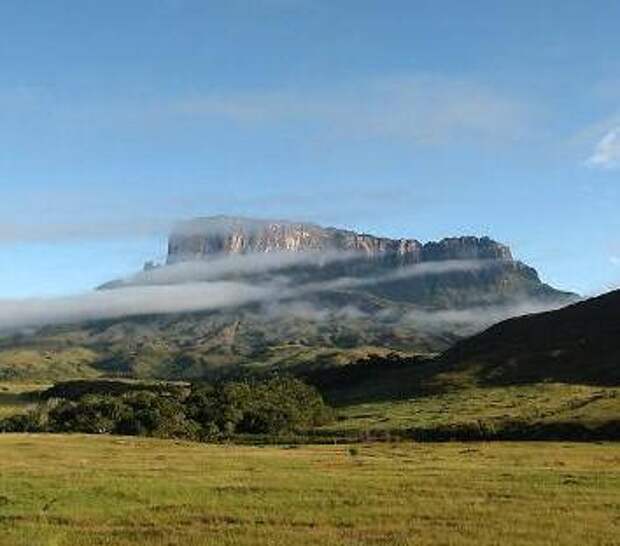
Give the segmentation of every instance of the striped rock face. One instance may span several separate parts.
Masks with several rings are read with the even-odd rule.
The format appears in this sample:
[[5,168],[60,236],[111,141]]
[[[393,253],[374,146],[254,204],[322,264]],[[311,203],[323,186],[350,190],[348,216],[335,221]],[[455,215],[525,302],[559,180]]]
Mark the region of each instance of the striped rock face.
[[168,263],[205,259],[215,255],[279,252],[336,251],[352,251],[371,257],[390,255],[401,257],[405,263],[415,263],[431,261],[487,259],[512,261],[512,256],[509,248],[486,237],[457,237],[424,244],[415,239],[392,239],[300,222],[261,220],[231,217],[212,217],[192,220],[177,225],[170,237],[168,249]]

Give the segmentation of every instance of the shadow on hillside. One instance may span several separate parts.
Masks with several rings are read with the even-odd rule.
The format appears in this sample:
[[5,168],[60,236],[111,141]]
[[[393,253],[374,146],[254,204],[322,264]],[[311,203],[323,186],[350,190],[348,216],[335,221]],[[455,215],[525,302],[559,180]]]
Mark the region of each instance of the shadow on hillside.
[[337,407],[357,403],[400,400],[439,394],[446,390],[447,386],[436,379],[439,369],[436,360],[428,357],[402,357],[396,353],[385,356],[372,355],[355,363],[344,366],[293,371],[293,373],[317,388],[330,404]]

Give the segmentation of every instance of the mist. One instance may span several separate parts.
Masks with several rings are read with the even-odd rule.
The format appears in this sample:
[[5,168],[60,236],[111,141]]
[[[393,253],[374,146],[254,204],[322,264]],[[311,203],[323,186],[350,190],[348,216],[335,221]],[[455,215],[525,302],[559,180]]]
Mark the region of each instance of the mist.
[[231,254],[216,257],[206,260],[199,260],[175,263],[157,267],[139,272],[127,278],[112,282],[111,286],[166,285],[213,281],[232,276],[239,277],[256,274],[273,273],[292,267],[303,265],[321,267],[330,263],[349,260],[360,257],[360,253],[354,252],[280,252],[241,254]]
[[0,329],[5,331],[47,325],[69,323],[152,314],[163,314],[221,309],[269,299],[277,294],[277,288],[273,285],[253,286],[248,284],[229,282],[215,282],[179,285],[131,287],[58,298],[34,298],[19,300],[0,300]]
[[[379,275],[359,277],[341,277],[320,282],[298,283],[284,273],[284,269],[298,265],[321,266],[333,262],[350,260],[360,256],[355,253],[284,253],[232,255],[211,260],[173,264],[145,271],[118,282],[115,288],[64,297],[11,300],[0,300],[0,330],[5,332],[50,325],[143,315],[212,311],[257,303],[263,305],[265,319],[293,316],[318,321],[333,318],[351,320],[373,318],[380,321],[390,317],[370,314],[353,306],[345,306],[335,311],[327,306],[308,301],[315,294],[333,291],[341,291],[413,277],[441,275],[458,271],[474,271],[497,264],[492,260],[462,260],[426,263],[407,266]],[[434,312],[418,310],[400,316],[399,322],[412,324],[423,330],[433,331],[451,327],[477,330],[510,316],[554,308],[524,303],[516,307],[486,308]],[[242,277],[260,273],[258,277]],[[234,274],[235,280],[226,278]]]
[[526,300],[516,303],[501,305],[448,310],[426,311],[421,309],[409,312],[402,319],[407,322],[428,333],[436,333],[451,331],[460,336],[467,336],[475,334],[486,329],[494,324],[501,322],[510,318],[556,310],[566,305],[566,301],[551,301],[543,303],[531,300]]

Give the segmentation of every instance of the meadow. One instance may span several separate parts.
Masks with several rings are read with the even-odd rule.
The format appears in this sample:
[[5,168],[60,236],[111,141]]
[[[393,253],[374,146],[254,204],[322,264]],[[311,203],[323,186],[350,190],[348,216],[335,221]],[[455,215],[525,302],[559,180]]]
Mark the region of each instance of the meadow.
[[69,435],[11,435],[0,435],[0,542],[1,546],[188,545],[300,545],[311,544],[334,545],[441,545],[613,545],[620,534],[620,445],[614,444],[536,443],[455,443],[435,444],[395,443],[291,447],[210,445],[140,438]]

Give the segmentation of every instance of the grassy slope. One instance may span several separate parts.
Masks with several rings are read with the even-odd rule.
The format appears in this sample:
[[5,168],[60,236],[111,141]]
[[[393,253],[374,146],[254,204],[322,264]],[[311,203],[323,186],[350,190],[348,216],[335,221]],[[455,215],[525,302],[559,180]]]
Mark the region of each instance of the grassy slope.
[[[354,362],[369,355],[384,355],[395,350],[388,347],[364,344],[353,347],[337,347],[329,345],[316,345],[310,346],[291,343],[287,344],[279,343],[269,347],[254,357],[243,357],[233,352],[213,351],[197,348],[178,353],[155,347],[144,349],[137,355],[132,355],[130,365],[131,371],[128,375],[140,378],[187,379],[216,376],[221,373],[233,372],[242,368],[250,370],[259,369],[312,366],[325,364],[337,366]],[[58,347],[55,340],[51,342],[42,341],[39,346],[20,348],[0,349],[0,382],[49,382],[73,379],[88,379],[109,375],[117,375],[115,357],[100,349],[96,351],[86,347]],[[400,353],[408,356],[409,351]]]
[[49,385],[21,383],[0,382],[0,419],[7,416],[18,413],[22,413],[33,407],[36,403],[31,394],[35,393],[47,387]]
[[481,424],[497,431],[513,421],[528,425],[565,423],[594,428],[620,420],[620,387],[558,383],[537,383],[499,386],[488,386],[478,380],[476,367],[457,372],[438,369],[435,362],[431,361],[402,365],[386,361],[366,374],[352,375],[335,383],[324,391],[328,401],[337,407],[338,421],[321,429],[321,434],[341,434],[354,439],[358,434],[377,433],[402,433],[410,429],[427,429],[456,425]]
[[[445,349],[460,337],[451,326],[441,333],[424,333],[422,325],[411,319],[412,305],[382,299],[372,295],[334,292],[327,300],[306,304],[312,309],[315,304],[322,314],[304,316],[304,306],[295,314],[270,314],[256,305],[224,311],[130,317],[73,325],[46,327],[31,335],[0,337],[0,380],[42,381],[92,377],[103,374],[118,374],[146,378],[177,379],[199,378],[218,374],[223,368],[312,364],[317,361],[339,363],[353,361],[370,353],[380,353],[392,350],[410,353],[428,353]],[[377,318],[381,312],[392,312],[391,318]],[[350,309],[364,310],[369,315],[355,315]]]
[[19,347],[0,349],[0,379],[5,380],[38,381],[51,381],[69,378],[91,378],[101,374],[93,366],[98,357],[94,351],[83,347],[40,347],[34,346],[26,348]]
[[620,532],[620,446],[616,444],[396,444],[366,444],[352,455],[347,446],[315,446],[295,449],[219,446],[112,437],[5,435],[0,438],[0,542],[3,546],[186,545],[337,545],[383,544],[520,545],[611,545]]
[[517,420],[524,423],[578,423],[588,427],[595,427],[620,417],[620,388],[602,388],[579,385],[553,384],[536,384],[514,387],[492,388],[472,387],[438,394],[408,399],[364,402],[339,407],[340,420],[336,423],[323,428],[323,432],[336,433],[383,432],[387,431],[397,433],[413,427],[420,428],[430,428],[446,425],[474,423],[480,422],[500,428],[503,423]]

